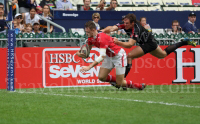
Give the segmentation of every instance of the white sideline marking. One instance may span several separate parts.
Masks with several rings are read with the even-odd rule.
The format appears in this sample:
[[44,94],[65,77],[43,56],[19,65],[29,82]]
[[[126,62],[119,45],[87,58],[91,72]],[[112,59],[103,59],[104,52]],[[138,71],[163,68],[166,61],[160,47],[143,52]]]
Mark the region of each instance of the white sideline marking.
[[74,95],[58,94],[41,93],[31,92],[15,92],[18,93],[22,93],[20,94],[27,93],[37,94],[48,95],[59,96],[74,97],[84,98],[99,99],[112,100],[125,101],[138,102],[152,104],[157,104],[171,106],[176,106],[190,108],[200,108],[200,106],[183,105],[182,104],[174,103],[158,102],[152,101],[138,100],[128,99],[118,98],[104,97],[100,97],[86,96]]

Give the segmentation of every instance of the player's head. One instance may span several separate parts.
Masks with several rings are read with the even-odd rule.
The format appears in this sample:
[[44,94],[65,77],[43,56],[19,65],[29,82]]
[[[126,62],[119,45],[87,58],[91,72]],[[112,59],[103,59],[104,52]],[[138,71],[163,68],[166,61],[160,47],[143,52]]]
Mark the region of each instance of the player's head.
[[96,26],[93,21],[89,21],[85,23],[85,31],[87,36],[90,37],[94,37],[95,35],[96,30]]
[[136,16],[134,14],[130,13],[131,14],[127,14],[125,17],[124,22],[125,28],[126,30],[131,29],[133,28],[135,23],[136,23]]

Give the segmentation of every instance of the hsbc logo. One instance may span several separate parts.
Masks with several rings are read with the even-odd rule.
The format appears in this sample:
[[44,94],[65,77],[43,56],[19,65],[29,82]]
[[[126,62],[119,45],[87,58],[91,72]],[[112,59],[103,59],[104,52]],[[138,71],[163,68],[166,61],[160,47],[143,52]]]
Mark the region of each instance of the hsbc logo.
[[173,80],[172,84],[173,83],[185,83],[188,81],[184,79],[183,74],[184,73],[183,70],[184,67],[194,67],[194,79],[189,82],[192,83],[200,83],[200,48],[192,48],[191,47],[190,52],[193,52],[194,54],[194,62],[185,62],[181,61],[183,60],[183,52],[187,51],[186,50],[186,48],[180,48],[176,50],[176,59],[177,59],[176,63],[177,61],[176,66],[176,80]]
[[[79,63],[80,61],[81,60],[76,60],[75,58],[76,54],[74,53],[75,54],[67,53],[52,53],[54,54],[49,54],[50,56],[50,62],[51,64],[56,63],[72,63],[70,62]],[[98,56],[97,57],[96,53],[90,53],[89,57],[83,60],[85,61],[83,62],[90,63],[94,62],[94,61]]]
[[82,67],[87,65],[90,63],[94,62],[94,60],[98,57],[99,49],[97,48],[93,48],[88,58],[84,59],[80,58],[81,57],[76,56],[76,52],[81,49],[79,48],[48,48],[43,50],[43,86],[46,87],[46,81],[51,82],[58,82],[62,79],[64,78],[67,79],[67,78],[71,79],[76,83],[78,79],[87,78],[89,78],[98,79],[98,75],[100,67],[100,66],[93,68],[89,71],[86,73],[81,73],[80,70]]

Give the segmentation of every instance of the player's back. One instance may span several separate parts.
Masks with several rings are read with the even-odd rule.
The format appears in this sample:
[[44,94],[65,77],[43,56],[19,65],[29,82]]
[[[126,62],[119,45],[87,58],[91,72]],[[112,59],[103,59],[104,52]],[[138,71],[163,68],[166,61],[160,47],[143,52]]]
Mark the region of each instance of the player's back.
[[109,57],[113,57],[114,56],[120,51],[121,47],[115,44],[112,37],[102,32],[100,34],[99,32],[95,38],[88,38],[88,43],[89,45],[93,45],[99,48],[106,48],[106,52]]

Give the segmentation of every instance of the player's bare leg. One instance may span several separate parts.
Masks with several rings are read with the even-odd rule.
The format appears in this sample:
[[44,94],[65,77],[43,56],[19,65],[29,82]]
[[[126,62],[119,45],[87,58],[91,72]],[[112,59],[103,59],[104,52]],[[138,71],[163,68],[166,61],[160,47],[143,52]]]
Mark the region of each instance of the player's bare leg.
[[160,59],[162,59],[166,57],[167,56],[167,52],[163,50],[158,46],[154,51],[150,52],[150,54]]
[[169,54],[173,52],[178,48],[185,45],[191,45],[195,47],[196,46],[196,42],[193,41],[187,38],[184,39],[184,40],[175,44],[169,46],[164,50],[163,50],[158,46],[154,51],[150,52],[150,54],[160,59],[164,58],[169,55]]
[[[133,49],[129,54],[128,52],[127,63],[128,63],[126,67],[124,77],[126,77],[130,71],[132,66],[132,60],[136,58],[138,58],[144,55],[144,53],[141,47],[139,46],[137,46],[137,47]],[[126,90],[127,85],[124,84],[128,84],[126,83],[121,83],[124,85],[115,86],[118,88],[121,86],[122,86],[123,90]],[[140,89],[142,88],[137,88],[137,87],[140,87],[140,84],[135,84],[137,85],[136,88],[139,89]],[[111,82],[114,87],[116,83],[117,82]],[[129,87],[133,88],[134,87],[128,86]],[[129,84],[131,83],[129,82],[128,82]]]
[[[110,76],[112,75],[109,75],[109,74],[111,70],[106,68],[100,67],[100,69],[99,73],[98,78],[100,81],[105,81],[103,82],[107,81],[107,77],[110,78],[113,78],[111,77]],[[114,79],[117,80],[115,79],[117,78],[113,77]],[[109,80],[109,82],[110,82],[110,81]]]
[[146,84],[145,83],[139,84],[141,83],[134,83],[133,81],[129,80],[124,80],[124,74],[120,75],[116,75],[116,82],[118,86],[129,88],[135,88],[133,89],[143,90],[146,86]]

